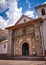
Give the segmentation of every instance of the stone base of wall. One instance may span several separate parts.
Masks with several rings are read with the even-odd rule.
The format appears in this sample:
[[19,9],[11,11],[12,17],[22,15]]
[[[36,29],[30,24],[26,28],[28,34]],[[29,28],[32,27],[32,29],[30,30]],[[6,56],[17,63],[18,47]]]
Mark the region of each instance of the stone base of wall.
[[21,60],[30,61],[46,61],[46,57],[42,57],[44,56],[41,57],[35,56],[36,57],[32,56],[15,56],[11,57],[6,55],[2,55],[2,57],[0,54],[0,59],[5,60],[19,60],[17,61]]
[[7,54],[0,54],[0,58],[4,58],[7,57]]

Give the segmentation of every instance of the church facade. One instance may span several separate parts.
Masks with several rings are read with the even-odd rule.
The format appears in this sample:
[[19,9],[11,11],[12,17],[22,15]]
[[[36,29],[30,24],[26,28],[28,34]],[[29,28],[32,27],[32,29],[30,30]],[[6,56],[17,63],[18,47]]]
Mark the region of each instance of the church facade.
[[[5,29],[8,29],[8,52],[7,50],[8,56],[45,56],[45,48],[46,44],[45,39],[46,41],[45,37],[46,39],[45,35],[46,36],[45,32],[46,28],[45,30],[46,26],[45,23],[46,25],[46,16],[45,18],[46,14],[45,15],[46,11],[46,4],[39,6],[35,8],[37,10],[38,14],[38,17],[40,18],[34,19],[30,18],[24,15],[19,19],[15,25],[7,28]],[[40,12],[40,13],[39,14],[39,12]]]
[[[42,33],[41,35],[42,31],[42,24],[43,20],[40,18],[34,20],[23,22],[25,23],[18,24],[19,22],[14,26],[7,28],[9,30],[8,43],[8,55],[13,56],[44,56],[45,54],[44,49],[44,45],[42,39]],[[25,18],[23,15],[22,18],[24,17]]]
[[[5,28],[8,30],[8,46],[7,55],[10,56],[45,56],[45,44],[46,46],[45,39],[46,41],[45,36],[46,36],[45,32],[46,24],[45,26],[46,22],[46,16],[45,18],[46,14],[45,15],[46,11],[46,4],[39,6],[34,9],[36,9],[38,14],[38,18],[37,19],[33,19],[28,17],[24,15],[20,18],[14,26],[9,27]],[[40,13],[39,14],[39,12],[40,12]]]
[[[18,56],[29,56],[33,57],[31,56],[36,57],[43,57],[44,55],[44,58],[46,54],[45,50],[46,52],[46,4],[44,4],[35,8],[38,14],[38,18],[36,19],[31,18],[24,15],[21,16],[21,17],[14,26],[8,27],[5,29],[8,30],[8,38],[6,42],[7,44],[6,43],[7,47],[7,50],[6,51],[8,52],[4,53],[8,56],[12,56],[10,57],[15,56],[13,57]],[[5,43],[5,42],[4,41],[4,43]],[[6,49],[6,48],[5,47],[5,49]]]

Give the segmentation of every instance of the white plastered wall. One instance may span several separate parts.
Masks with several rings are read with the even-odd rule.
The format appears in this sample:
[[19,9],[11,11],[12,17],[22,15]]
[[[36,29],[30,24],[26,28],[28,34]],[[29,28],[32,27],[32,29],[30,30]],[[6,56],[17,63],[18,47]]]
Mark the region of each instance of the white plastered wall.
[[46,21],[45,19],[43,23],[42,23],[43,35],[43,40],[45,49],[46,51]]
[[[0,54],[7,54],[7,41],[3,42],[1,42],[0,45]],[[4,48],[4,45],[6,45],[6,48]]]

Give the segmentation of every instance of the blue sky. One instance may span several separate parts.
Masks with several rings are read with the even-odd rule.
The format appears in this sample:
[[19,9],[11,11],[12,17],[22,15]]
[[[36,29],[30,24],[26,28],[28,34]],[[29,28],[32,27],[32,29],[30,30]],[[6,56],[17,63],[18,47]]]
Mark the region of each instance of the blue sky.
[[[36,16],[36,13],[34,8],[39,5],[40,5],[46,1],[46,0],[17,0],[18,4],[18,8],[22,7],[22,11],[23,15],[26,11],[27,10],[35,11],[34,12],[34,16]],[[4,10],[4,11],[0,13],[0,17],[1,15],[6,21],[8,19],[7,15],[5,13],[9,10],[8,9]],[[15,3],[15,5],[16,5],[16,4]]]
[[34,8],[37,6],[38,6],[45,2],[46,0],[18,0],[18,8],[21,7],[22,7],[22,11],[23,13],[27,11],[25,10],[33,10],[34,12],[34,16],[36,16],[36,12]]
[[[14,10],[15,7],[15,11],[12,12],[15,12],[15,15],[12,14],[16,20],[18,17],[24,14],[26,15],[33,18],[36,18],[37,17],[37,15],[35,10],[35,7],[40,5],[46,2],[46,0],[14,0],[15,2],[14,4],[15,6],[14,7],[11,5],[12,6],[11,8],[12,8],[11,11],[13,9]],[[2,17],[0,18],[0,21],[2,20],[2,21],[5,21],[5,24],[7,26],[7,24],[8,22],[7,21],[9,20],[10,17],[9,16],[8,13],[10,9],[9,9],[9,7],[7,7],[5,8],[5,6],[4,6],[5,9],[3,11],[1,11],[2,8],[1,8],[1,6],[0,6],[0,17]],[[9,0],[11,4],[11,1],[13,2],[13,0]],[[0,1],[3,1],[3,0],[0,0]],[[13,18],[12,16],[11,18]],[[11,24],[11,22],[9,22]],[[2,5],[4,5],[2,4]],[[17,14],[19,14],[17,15]],[[5,3],[6,4],[6,3]],[[13,3],[12,3],[13,4]],[[2,19],[3,19],[3,20]],[[6,23],[7,22],[7,23]],[[13,23],[13,22],[12,23]]]
[[[46,1],[46,0],[19,0],[18,3],[18,7],[21,7],[22,5],[23,11],[24,13],[27,9],[31,10],[34,10],[34,7],[40,5],[44,2]],[[29,8],[29,6],[30,6],[30,7]]]

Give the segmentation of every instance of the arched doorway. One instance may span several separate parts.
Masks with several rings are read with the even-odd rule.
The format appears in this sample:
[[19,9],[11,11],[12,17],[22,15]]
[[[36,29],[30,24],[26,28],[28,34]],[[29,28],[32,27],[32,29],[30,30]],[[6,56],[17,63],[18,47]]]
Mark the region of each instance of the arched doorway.
[[22,55],[25,56],[29,55],[29,45],[27,43],[23,43],[22,48]]

